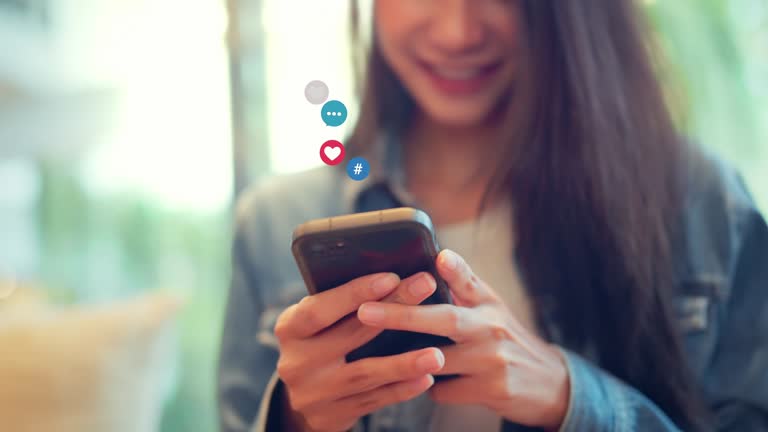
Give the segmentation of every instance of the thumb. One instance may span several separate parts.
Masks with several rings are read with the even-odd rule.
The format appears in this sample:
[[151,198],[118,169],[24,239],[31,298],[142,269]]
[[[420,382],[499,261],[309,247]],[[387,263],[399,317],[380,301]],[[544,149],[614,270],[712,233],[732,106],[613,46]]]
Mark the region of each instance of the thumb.
[[459,306],[471,307],[486,303],[497,302],[497,297],[493,290],[477,276],[463,258],[455,252],[446,249],[440,252],[437,258],[437,268],[438,272],[450,289],[456,304]]

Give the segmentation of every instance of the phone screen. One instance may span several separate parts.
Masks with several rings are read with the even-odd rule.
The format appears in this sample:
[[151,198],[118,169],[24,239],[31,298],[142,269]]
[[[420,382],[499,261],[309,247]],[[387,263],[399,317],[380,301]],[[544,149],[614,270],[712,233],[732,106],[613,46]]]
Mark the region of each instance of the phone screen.
[[[355,229],[322,232],[304,236],[294,244],[295,251],[308,283],[313,284],[316,293],[335,288],[359,277],[375,273],[394,272],[402,279],[423,271],[428,272],[435,276],[438,286],[435,292],[421,304],[450,303],[450,295],[443,281],[437,277],[435,262],[437,247],[430,232],[420,225],[412,223],[403,223],[384,226],[366,227]],[[440,336],[387,329],[371,341],[347,354],[347,361],[354,361],[362,358],[386,356],[431,346],[441,346],[453,343],[450,339]]]
[[370,274],[382,272],[393,272],[403,279],[421,271],[433,272],[434,260],[427,235],[420,229],[408,226],[404,226],[397,229],[315,236],[305,239],[300,246],[301,254],[305,259],[305,265],[312,277],[318,292],[337,287],[353,279]]

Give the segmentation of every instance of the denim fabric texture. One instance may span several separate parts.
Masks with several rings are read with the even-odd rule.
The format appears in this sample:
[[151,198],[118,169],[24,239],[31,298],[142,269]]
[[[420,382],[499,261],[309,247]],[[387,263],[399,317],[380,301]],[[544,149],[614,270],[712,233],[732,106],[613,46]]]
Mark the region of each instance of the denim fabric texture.
[[[768,431],[768,228],[737,173],[717,158],[702,153],[686,178],[687,191],[679,238],[674,239],[676,276],[675,312],[689,362],[706,400],[715,414],[714,431]],[[397,179],[375,173],[383,168],[372,160],[372,176],[366,182],[351,182],[343,171],[325,167],[298,174],[274,178],[251,188],[238,203],[233,244],[233,270],[220,357],[219,395],[222,430],[228,432],[279,430],[279,413],[273,403],[282,386],[275,372],[278,351],[273,329],[276,318],[283,309],[307,294],[289,248],[293,228],[309,219],[402,206],[396,197]],[[633,388],[614,377],[592,361],[588,353],[571,351],[564,346],[571,380],[571,402],[563,432],[602,431],[616,432],[677,430],[662,410]],[[357,425],[356,430],[368,432],[427,431],[433,402],[426,396],[372,413]],[[523,431],[532,429],[506,423],[503,431]],[[551,324],[556,343],[556,322]]]

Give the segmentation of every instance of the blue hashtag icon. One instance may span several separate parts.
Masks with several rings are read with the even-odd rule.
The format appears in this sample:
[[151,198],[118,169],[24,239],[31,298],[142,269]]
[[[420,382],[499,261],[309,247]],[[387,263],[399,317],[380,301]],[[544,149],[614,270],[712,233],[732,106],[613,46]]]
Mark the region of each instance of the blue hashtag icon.
[[357,157],[350,160],[347,165],[347,173],[349,177],[353,180],[357,181],[361,181],[367,178],[370,172],[370,166],[368,161],[364,158],[360,157]]

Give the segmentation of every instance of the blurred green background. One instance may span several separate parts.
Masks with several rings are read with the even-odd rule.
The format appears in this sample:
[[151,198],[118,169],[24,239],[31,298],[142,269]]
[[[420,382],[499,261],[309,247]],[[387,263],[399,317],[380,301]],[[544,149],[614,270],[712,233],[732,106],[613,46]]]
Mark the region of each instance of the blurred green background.
[[[291,71],[321,69],[325,75],[349,76],[345,31],[339,32],[335,43],[315,37],[326,29],[346,26],[346,2],[319,6],[310,0],[156,1],[105,0],[97,6],[70,1],[0,0],[0,278],[41,283],[52,299],[63,304],[112,300],[158,289],[177,293],[188,300],[179,321],[181,343],[176,387],[163,416],[162,431],[207,431],[216,429],[215,378],[216,355],[229,276],[229,246],[232,203],[238,192],[263,176],[307,168],[317,163],[312,156],[289,165],[283,162],[303,147],[315,147],[313,132],[296,128],[291,106],[303,106],[302,93],[306,76]],[[745,175],[762,210],[768,210],[768,4],[764,0],[644,0],[666,62],[661,70],[684,131],[733,162]],[[272,85],[276,76],[286,76],[295,93],[276,96]],[[315,15],[301,33],[291,26],[293,14]],[[302,54],[280,55],[296,44],[318,57],[308,63]],[[345,47],[328,53],[327,46]]]

